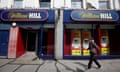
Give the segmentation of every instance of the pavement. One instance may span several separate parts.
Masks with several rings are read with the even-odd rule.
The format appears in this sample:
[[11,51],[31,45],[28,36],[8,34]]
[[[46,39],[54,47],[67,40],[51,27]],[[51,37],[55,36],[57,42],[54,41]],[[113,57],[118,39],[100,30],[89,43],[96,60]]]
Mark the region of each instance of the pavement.
[[40,60],[39,59],[36,55],[35,52],[26,52],[26,53],[18,58],[14,61],[11,63],[18,64],[41,64]]
[[[53,60],[49,60],[35,59],[28,62],[26,60],[22,62],[16,61],[20,59],[14,59],[0,58],[0,72],[120,72],[120,59],[116,59],[98,60],[101,64],[102,66],[99,70],[97,67],[93,62],[93,64],[91,69],[87,69],[88,60],[55,60],[57,61]],[[37,60],[37,62],[35,62],[31,63],[33,61],[34,61]],[[40,63],[37,63],[38,62]]]

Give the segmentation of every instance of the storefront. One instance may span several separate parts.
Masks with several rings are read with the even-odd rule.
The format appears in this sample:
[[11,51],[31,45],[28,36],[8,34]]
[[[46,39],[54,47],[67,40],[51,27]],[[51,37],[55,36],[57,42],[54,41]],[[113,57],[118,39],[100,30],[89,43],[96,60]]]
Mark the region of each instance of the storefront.
[[[58,10],[51,9],[47,9],[19,10],[11,9],[9,10],[0,10],[1,17],[0,18],[0,56],[4,56],[7,58],[15,58],[19,57],[27,52],[34,52],[39,58],[48,59],[54,59],[54,57],[57,59],[88,59],[89,55],[89,50],[87,50],[88,46],[88,42],[89,38],[94,37],[95,41],[100,47],[101,52],[100,56],[96,56],[99,58],[120,58],[120,47],[119,43],[120,39],[120,11],[110,10],[104,10],[106,11],[98,10],[71,10],[67,9],[63,10],[63,9]],[[55,15],[57,11],[58,15]]]
[[54,42],[55,24],[55,10],[44,9],[40,9],[34,10],[36,9],[30,10],[16,10],[12,9],[10,10],[1,10],[0,12],[1,16],[0,25],[0,56],[5,56],[9,58],[16,58],[22,55],[28,51],[33,52],[35,52],[38,57],[41,58],[50,58],[48,59],[54,58]]
[[119,15],[120,15],[119,11],[109,10],[104,10],[106,11],[100,10],[64,10],[64,42],[64,46],[63,51],[64,49],[63,58],[66,59],[86,59],[88,58],[90,54],[89,55],[89,50],[87,50],[87,49],[89,45],[89,38],[93,37],[95,41],[99,46],[101,51],[100,56],[96,56],[99,58],[116,58],[120,57],[120,52],[119,54],[120,48],[119,50],[120,32],[120,25],[119,27],[120,20]]

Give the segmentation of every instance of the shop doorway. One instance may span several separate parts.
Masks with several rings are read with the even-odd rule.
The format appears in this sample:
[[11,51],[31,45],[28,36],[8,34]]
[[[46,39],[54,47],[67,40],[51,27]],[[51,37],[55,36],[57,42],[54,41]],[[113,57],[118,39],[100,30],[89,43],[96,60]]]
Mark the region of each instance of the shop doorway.
[[[40,30],[40,27],[33,27],[35,28],[31,27],[33,28],[29,27],[31,28],[25,27],[11,27],[10,34],[9,46],[8,51],[8,58],[17,58],[22,56],[24,57],[28,57],[26,58],[30,57],[30,59],[32,58],[33,60],[33,56],[35,59],[35,57],[44,58],[53,58],[54,56],[54,29],[52,28],[41,28]],[[14,44],[14,48],[13,46]]]
[[27,37],[26,41],[27,39],[26,44],[26,51],[32,52],[36,52],[37,54],[38,42],[38,32],[40,31],[36,30],[27,30]]
[[[20,63],[17,61],[21,60],[21,62],[25,62],[23,61],[28,60],[30,62],[34,60],[34,61],[39,60],[38,53],[38,51],[37,51],[39,47],[39,43],[38,45],[39,41],[39,35],[38,37],[40,30],[38,29],[24,28],[21,27],[20,29],[20,33],[19,37],[21,34],[21,42],[19,38],[18,41],[18,42],[22,44],[23,44],[23,48],[21,51],[19,50],[20,53],[23,49],[24,52],[25,53],[22,53],[16,61],[16,62]],[[20,44],[19,47],[22,47]]]

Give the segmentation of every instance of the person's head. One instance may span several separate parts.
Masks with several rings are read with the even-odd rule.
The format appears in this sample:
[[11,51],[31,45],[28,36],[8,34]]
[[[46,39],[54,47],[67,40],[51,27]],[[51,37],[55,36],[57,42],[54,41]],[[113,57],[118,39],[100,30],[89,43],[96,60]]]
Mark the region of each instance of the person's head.
[[90,43],[94,43],[94,39],[92,38],[90,38],[89,41]]

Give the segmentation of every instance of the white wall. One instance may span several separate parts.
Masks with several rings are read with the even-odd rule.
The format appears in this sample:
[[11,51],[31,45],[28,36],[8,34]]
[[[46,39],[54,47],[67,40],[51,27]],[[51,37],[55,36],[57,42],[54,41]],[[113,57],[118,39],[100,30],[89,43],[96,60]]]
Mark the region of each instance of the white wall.
[[[65,8],[71,8],[71,0],[51,0],[51,8],[61,8],[61,7],[65,7]],[[27,8],[39,8],[41,6],[39,5],[39,0],[23,0],[23,8],[27,7]],[[0,8],[11,8],[13,5],[14,4],[14,0],[1,0],[1,2],[0,2]],[[98,0],[83,0],[83,4],[84,6],[83,7],[84,9],[86,9],[86,2],[89,2],[92,3],[93,6],[97,7],[97,8],[99,8]],[[114,9],[114,7],[115,7],[115,9],[120,9],[119,5],[120,3],[119,3],[119,0],[110,0],[110,7],[111,7],[111,9]],[[114,4],[115,6],[113,6],[113,3],[116,3]],[[114,2],[113,2],[114,1]]]
[[1,0],[0,4],[0,8],[8,7],[7,6],[7,1],[9,0]]
[[13,0],[1,0],[0,4],[0,8],[11,8],[13,4]]
[[71,0],[65,0],[65,8],[71,8]]
[[12,8],[14,4],[14,0],[9,0],[8,5],[10,6],[7,8]]
[[[23,8],[26,8],[24,7],[29,8],[39,8],[40,7],[39,2],[39,0],[23,0]],[[10,8],[15,5],[12,4],[14,4],[14,0],[1,0],[0,4],[0,8]],[[51,5],[52,9],[53,7],[58,8],[64,7],[64,0],[51,0]],[[66,1],[67,5],[67,6],[71,7],[69,6],[72,6],[68,3],[71,3],[70,0]],[[53,5],[54,4],[56,5]]]
[[23,0],[23,8],[39,8],[40,7],[39,4],[39,0]]
[[112,2],[116,0],[110,0],[110,9],[114,9],[113,3],[115,2]]
[[59,8],[64,7],[65,3],[64,5],[64,0],[53,0],[54,2],[54,6],[55,8]]
[[114,6],[115,4],[115,9],[120,9],[120,0],[113,0],[115,1],[114,4],[115,2]]

